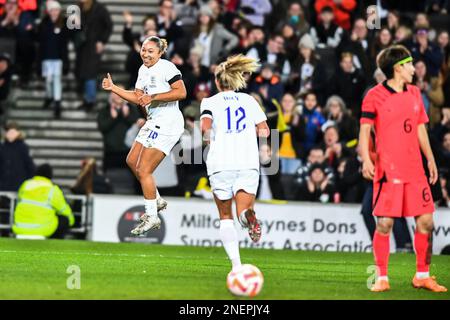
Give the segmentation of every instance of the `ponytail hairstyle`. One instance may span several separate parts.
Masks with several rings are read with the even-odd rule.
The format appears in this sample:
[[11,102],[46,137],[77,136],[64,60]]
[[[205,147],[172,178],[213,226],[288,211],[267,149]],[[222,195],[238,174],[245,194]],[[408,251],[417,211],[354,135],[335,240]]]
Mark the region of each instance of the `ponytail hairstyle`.
[[144,40],[144,43],[148,41],[150,41],[154,42],[159,49],[162,54],[164,54],[167,52],[168,44],[166,40],[167,39],[156,37],[158,36],[153,36],[149,37]]
[[235,91],[246,87],[247,83],[244,77],[244,73],[252,73],[256,71],[261,65],[255,59],[247,57],[241,54],[229,57],[226,61],[219,64],[215,71],[215,77],[219,84],[222,90],[231,90]]

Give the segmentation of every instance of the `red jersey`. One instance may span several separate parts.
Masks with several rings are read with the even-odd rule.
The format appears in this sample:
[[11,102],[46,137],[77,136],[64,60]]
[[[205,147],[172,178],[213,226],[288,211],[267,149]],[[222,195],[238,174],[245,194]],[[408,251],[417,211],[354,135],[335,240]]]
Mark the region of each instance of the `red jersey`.
[[403,92],[397,92],[387,85],[387,80],[373,88],[368,92],[362,103],[362,113],[360,123],[373,124],[375,129],[376,145],[376,150],[377,158],[375,162],[375,181],[380,180],[384,175],[388,181],[405,183],[423,180],[425,176],[418,137],[418,125],[428,122],[420,91],[416,86],[410,85],[405,85]]

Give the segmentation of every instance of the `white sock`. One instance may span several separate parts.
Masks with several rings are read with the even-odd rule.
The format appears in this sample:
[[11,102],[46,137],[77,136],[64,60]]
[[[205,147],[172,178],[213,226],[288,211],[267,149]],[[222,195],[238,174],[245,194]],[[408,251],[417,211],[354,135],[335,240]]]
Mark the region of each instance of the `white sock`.
[[233,269],[241,265],[239,250],[239,245],[238,238],[236,230],[234,226],[234,220],[230,219],[226,219],[224,220],[220,220],[220,229],[219,231],[221,240],[228,257],[231,261]]
[[388,276],[380,276],[376,279],[378,280],[382,280],[389,281]]
[[416,278],[421,279],[425,279],[430,277],[429,272],[416,272]]
[[147,216],[152,216],[156,217],[157,215],[157,208],[156,199],[144,199],[145,209],[145,214],[149,215]]

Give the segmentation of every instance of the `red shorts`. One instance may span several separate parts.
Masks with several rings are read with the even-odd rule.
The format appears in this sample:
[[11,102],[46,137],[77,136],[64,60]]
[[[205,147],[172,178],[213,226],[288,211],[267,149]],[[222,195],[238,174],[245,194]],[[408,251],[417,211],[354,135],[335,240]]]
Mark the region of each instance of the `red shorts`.
[[404,217],[412,217],[432,213],[436,210],[435,209],[431,192],[429,185],[426,179],[418,182],[404,183],[394,183],[383,179],[377,182],[374,182],[373,203],[373,215],[377,216],[397,218]]

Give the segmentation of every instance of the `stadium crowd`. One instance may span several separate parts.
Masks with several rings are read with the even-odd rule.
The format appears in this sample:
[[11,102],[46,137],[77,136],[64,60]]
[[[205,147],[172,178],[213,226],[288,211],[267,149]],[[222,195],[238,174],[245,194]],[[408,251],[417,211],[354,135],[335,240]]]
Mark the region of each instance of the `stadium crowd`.
[[[281,169],[274,175],[262,175],[258,199],[278,199],[303,201],[361,203],[368,184],[362,177],[358,145],[359,120],[362,100],[369,88],[385,80],[383,73],[376,67],[376,56],[383,49],[393,44],[404,44],[411,52],[416,70],[414,82],[421,90],[424,105],[430,120],[429,131],[440,174],[440,181],[433,189],[434,197],[442,207],[450,204],[450,86],[449,1],[442,0],[410,1],[300,0],[296,1],[262,0],[160,0],[157,14],[149,14],[142,22],[140,31],[133,29],[134,16],[124,11],[123,40],[130,48],[124,67],[130,78],[123,87],[133,88],[141,63],[140,46],[145,38],[154,35],[166,38],[169,44],[167,56],[182,72],[188,95],[179,105],[185,117],[186,130],[180,142],[183,153],[193,153],[204,148],[198,126],[201,99],[217,93],[213,79],[215,67],[228,56],[240,53],[259,59],[261,66],[257,73],[249,77],[246,91],[255,97],[267,115],[270,128],[279,130],[279,138],[261,146],[262,173],[273,163],[278,163]],[[81,0],[81,30],[69,30],[59,3],[55,1],[21,0],[0,0],[0,39],[15,39],[14,57],[0,52],[0,109],[5,108],[13,73],[19,76],[19,86],[25,87],[34,72],[39,72],[46,84],[45,108],[52,106],[57,119],[61,116],[62,77],[71,70],[68,60],[68,42],[73,41],[76,54],[74,70],[83,104],[79,107],[87,112],[98,112],[98,126],[104,137],[104,171],[126,167],[127,136],[135,134],[145,120],[136,107],[127,105],[112,93],[106,108],[96,107],[100,60],[113,29],[113,23],[105,1]],[[25,159],[23,169],[17,168],[20,162],[12,159],[28,152],[22,141],[14,151],[11,145],[22,137],[8,132],[18,128],[9,125],[5,141],[0,146],[0,190],[9,190],[5,173],[31,169],[30,161]],[[204,164],[181,163],[177,168],[179,185],[176,190],[182,195],[188,192],[204,194],[197,189],[208,189],[201,178],[207,176]],[[366,11],[369,5],[377,5],[378,21]],[[25,179],[33,176],[32,172],[24,171],[19,175]]]

